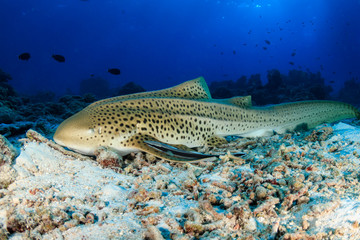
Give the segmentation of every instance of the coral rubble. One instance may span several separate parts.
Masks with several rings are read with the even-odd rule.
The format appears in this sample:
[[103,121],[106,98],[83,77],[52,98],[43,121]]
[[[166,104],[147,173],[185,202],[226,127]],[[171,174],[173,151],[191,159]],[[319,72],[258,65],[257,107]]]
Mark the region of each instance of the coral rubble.
[[[0,236],[5,239],[16,236],[20,238],[53,238],[74,239],[78,238],[121,239],[215,239],[229,238],[234,239],[348,239],[360,235],[359,224],[360,203],[358,197],[360,190],[358,180],[360,160],[360,146],[359,130],[343,122],[333,126],[323,125],[312,131],[252,139],[238,138],[218,148],[202,148],[197,151],[222,155],[218,161],[191,164],[173,163],[158,159],[148,154],[138,153],[122,158],[107,149],[98,150],[96,161],[74,155],[34,131],[28,131],[21,153],[9,167],[15,174],[12,181],[0,193],[0,230]],[[231,155],[241,150],[247,154],[241,158]]]

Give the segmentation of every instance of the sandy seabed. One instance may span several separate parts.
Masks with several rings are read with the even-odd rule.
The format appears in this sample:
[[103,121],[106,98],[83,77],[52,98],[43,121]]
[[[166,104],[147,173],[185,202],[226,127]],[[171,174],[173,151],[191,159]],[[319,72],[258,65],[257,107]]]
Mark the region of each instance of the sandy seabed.
[[[360,128],[354,124],[340,122],[334,125],[322,125],[312,131],[251,139],[239,138],[220,148],[212,149],[202,148],[197,150],[208,153],[222,153],[218,161],[192,164],[172,163],[141,153],[133,154],[126,159],[117,159],[110,153],[99,154],[96,160],[69,154],[49,141],[35,138],[25,139],[19,155],[13,160],[0,164],[0,181],[2,185],[0,192],[0,239],[178,239],[360,239],[360,157]],[[231,154],[240,151],[246,153],[241,159]]]

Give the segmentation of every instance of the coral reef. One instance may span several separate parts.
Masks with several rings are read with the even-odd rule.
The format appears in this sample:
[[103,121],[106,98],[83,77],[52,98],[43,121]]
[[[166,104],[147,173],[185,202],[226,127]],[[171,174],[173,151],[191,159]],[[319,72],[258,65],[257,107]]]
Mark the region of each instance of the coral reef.
[[[0,135],[0,189],[5,189],[13,182],[14,182],[17,175],[15,171],[11,166],[13,162],[13,161],[18,155],[19,154],[17,150],[4,136]],[[0,235],[1,237],[1,233],[0,231]]]
[[8,84],[8,80],[12,80],[12,77],[8,74],[4,72],[0,68],[0,100],[3,101],[7,102],[11,102],[11,99],[8,99],[16,96],[16,93],[12,86]]
[[229,80],[211,83],[209,88],[214,98],[226,98],[236,96],[252,95],[253,101],[258,105],[275,104],[285,102],[304,100],[316,100],[331,99],[330,94],[332,90],[331,86],[324,85],[326,84],[320,73],[305,72],[297,70],[290,70],[287,76],[280,73],[278,69],[268,70],[267,79],[267,83],[263,86],[259,74],[251,75],[249,79],[243,76],[236,81]]
[[131,94],[141,92],[147,91],[144,88],[137,84],[133,82],[128,82],[130,83],[127,83],[117,90],[116,91],[116,96],[121,95]]
[[360,83],[357,79],[353,78],[350,78],[352,79],[346,81],[344,84],[343,88],[341,89],[340,90],[338,94],[338,99],[353,104],[357,106],[360,106]]
[[18,154],[18,152],[13,146],[4,136],[0,135],[0,166],[6,164],[12,164],[12,162],[16,157]]
[[35,98],[29,97],[25,98],[15,97],[10,100],[0,101],[0,134],[1,134],[7,137],[12,137],[25,134],[26,130],[31,128],[44,134],[49,137],[54,133],[56,126],[66,118],[76,113],[91,103],[95,101],[95,96],[90,94],[86,94],[82,96],[73,96],[67,95],[59,98],[58,102],[51,101],[47,101],[53,98],[51,93],[49,94],[45,93],[45,94],[36,95]]
[[7,124],[16,122],[19,118],[18,114],[13,110],[10,108],[6,106],[1,106],[1,101],[0,103],[0,123],[4,123]]

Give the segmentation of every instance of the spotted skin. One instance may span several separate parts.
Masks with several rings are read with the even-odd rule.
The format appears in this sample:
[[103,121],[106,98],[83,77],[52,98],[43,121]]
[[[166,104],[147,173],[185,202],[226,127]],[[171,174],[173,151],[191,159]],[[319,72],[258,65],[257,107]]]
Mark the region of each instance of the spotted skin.
[[102,100],[96,102],[91,104],[90,106],[97,106],[105,103],[114,102],[120,101],[125,99],[148,98],[146,97],[170,98],[168,97],[176,98],[199,99],[207,99],[211,98],[210,92],[206,83],[203,77],[200,77],[195,79],[188,81],[173,87],[161,90],[138,93],[126,95],[119,96]]
[[197,100],[187,96],[195,93],[189,93],[185,96],[179,87],[176,92],[182,93],[181,97],[171,94],[171,88],[165,95],[160,91],[160,96],[156,96],[156,91],[150,95],[130,95],[126,98],[114,98],[101,101],[90,105],[78,113],[63,122],[56,131],[54,138],[56,142],[82,153],[92,155],[97,148],[103,146],[113,149],[124,155],[139,150],[151,153],[159,157],[172,161],[194,161],[198,159],[183,159],[179,156],[153,149],[146,144],[146,140],[157,141],[174,146],[182,146],[190,148],[206,145],[211,146],[226,143],[222,136],[235,135],[251,137],[297,130],[301,126],[312,128],[324,122],[331,122],[346,118],[359,117],[359,111],[349,104],[330,101],[307,101],[283,104],[265,107],[251,107],[247,100],[221,101],[210,99],[207,88],[202,90],[203,83],[195,79],[196,83],[189,81],[187,86],[200,86],[200,88],[194,87],[185,91],[190,91],[192,89],[198,93],[203,93]]

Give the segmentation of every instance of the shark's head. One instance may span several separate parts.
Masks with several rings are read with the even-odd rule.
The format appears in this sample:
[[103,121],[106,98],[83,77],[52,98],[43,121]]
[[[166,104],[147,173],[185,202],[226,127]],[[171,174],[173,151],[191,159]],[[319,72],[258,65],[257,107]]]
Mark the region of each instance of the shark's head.
[[106,147],[116,151],[121,155],[125,155],[131,152],[138,151],[141,147],[140,134],[164,138],[173,138],[175,129],[165,125],[170,124],[170,120],[165,121],[162,110],[163,108],[156,99],[173,99],[174,106],[169,109],[179,108],[176,99],[201,100],[207,100],[212,98],[204,79],[201,77],[196,79],[183,83],[174,87],[158,91],[139,93],[111,98],[98,101],[90,105],[81,111],[67,119],[60,124],[53,137],[56,143],[78,152],[88,155],[94,155],[95,150],[101,147]]
[[95,135],[95,130],[93,126],[91,118],[90,113],[85,110],[83,110],[70,117],[61,123],[57,129],[53,137],[56,143],[69,148],[78,152],[88,155],[93,155],[95,150],[97,146],[95,141],[93,141]]

